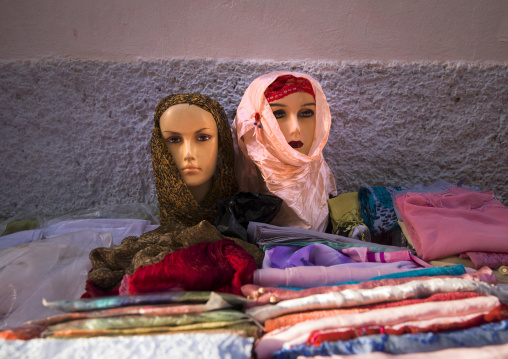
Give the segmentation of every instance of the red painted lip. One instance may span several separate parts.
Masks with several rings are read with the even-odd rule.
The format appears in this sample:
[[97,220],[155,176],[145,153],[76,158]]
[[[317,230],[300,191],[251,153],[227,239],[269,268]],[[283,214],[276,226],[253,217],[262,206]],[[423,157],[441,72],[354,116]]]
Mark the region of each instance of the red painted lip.
[[300,141],[292,141],[288,143],[292,148],[299,148],[303,147],[304,144]]

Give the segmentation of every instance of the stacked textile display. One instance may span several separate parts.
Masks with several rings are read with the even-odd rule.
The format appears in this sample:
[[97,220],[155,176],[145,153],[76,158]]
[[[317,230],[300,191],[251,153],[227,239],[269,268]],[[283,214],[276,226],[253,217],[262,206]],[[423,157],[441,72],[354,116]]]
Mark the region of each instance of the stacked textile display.
[[[265,259],[262,268],[254,273],[254,284],[242,286],[242,293],[256,302],[247,304],[246,314],[263,323],[266,333],[255,345],[255,352],[258,358],[294,358],[301,356],[368,353],[378,351],[395,354],[425,352],[455,347],[474,347],[507,343],[508,292],[494,285],[498,281],[487,266],[479,270],[467,270],[461,265],[446,267],[433,267],[401,249],[353,240],[335,236],[333,248],[313,242],[323,240],[330,235],[294,229],[289,229],[286,243],[276,235],[278,229],[265,225],[251,224],[250,233],[262,244],[272,235],[278,246],[265,245]],[[388,264],[394,272],[387,275],[378,276],[380,269]],[[340,268],[340,276],[333,277],[334,268]],[[478,336],[478,340],[470,341],[471,336]]]

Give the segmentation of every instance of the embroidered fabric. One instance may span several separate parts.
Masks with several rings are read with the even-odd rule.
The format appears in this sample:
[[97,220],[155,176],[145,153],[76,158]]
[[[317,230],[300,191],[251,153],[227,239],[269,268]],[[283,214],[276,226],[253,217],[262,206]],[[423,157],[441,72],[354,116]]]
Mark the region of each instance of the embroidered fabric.
[[[395,355],[379,352],[375,352],[367,354],[360,354],[353,357],[356,359],[451,359],[481,359],[506,358],[508,354],[508,344],[503,344],[499,345],[494,345],[484,346],[480,348],[458,348],[446,349],[422,353],[400,354]],[[334,355],[325,357],[319,356],[313,357],[316,359],[351,359],[350,355]]]
[[458,348],[479,347],[504,344],[508,342],[508,320],[484,324],[480,326],[462,330],[457,330],[440,333],[434,333],[430,332],[414,334],[392,335],[383,334],[379,335],[371,335],[345,341],[323,342],[320,346],[308,345],[299,345],[289,348],[284,348],[274,353],[274,359],[295,359],[299,357],[311,357],[319,355],[327,356],[337,354],[349,355],[376,352],[382,352],[390,354],[425,353],[451,348]]
[[210,359],[233,358],[250,358],[254,338],[247,338],[226,334],[216,334],[210,335],[199,333],[195,334],[188,334],[106,337],[78,339],[36,339],[28,341],[0,341],[0,358],[23,358],[55,359],[74,358],[78,359],[101,358],[107,359],[118,358],[144,359],[149,358],[195,358]]

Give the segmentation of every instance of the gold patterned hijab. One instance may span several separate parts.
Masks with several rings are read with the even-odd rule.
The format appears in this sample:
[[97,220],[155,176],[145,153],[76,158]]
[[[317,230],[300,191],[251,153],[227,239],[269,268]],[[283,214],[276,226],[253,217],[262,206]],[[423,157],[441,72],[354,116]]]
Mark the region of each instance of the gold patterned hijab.
[[[156,108],[154,118],[154,127],[151,139],[151,154],[159,206],[161,224],[166,224],[172,222],[180,223],[186,225],[195,225],[204,220],[208,220],[211,224],[218,215],[217,204],[220,198],[228,198],[237,192],[238,187],[234,174],[234,154],[233,143],[229,123],[222,107],[218,102],[206,96],[195,93],[177,94],[168,96],[161,100]],[[216,123],[218,132],[218,157],[217,167],[214,177],[212,188],[199,204],[188,189],[179,172],[174,160],[163,139],[160,127],[160,118],[169,107],[183,103],[195,105],[209,112],[213,117]]]

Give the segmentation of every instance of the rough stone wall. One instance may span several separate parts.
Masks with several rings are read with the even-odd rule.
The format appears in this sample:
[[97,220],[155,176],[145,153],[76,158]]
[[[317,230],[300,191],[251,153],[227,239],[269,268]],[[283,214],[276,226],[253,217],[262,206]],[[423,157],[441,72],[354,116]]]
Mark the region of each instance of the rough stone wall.
[[332,128],[324,155],[335,176],[339,192],[356,191],[362,185],[409,185],[422,182],[429,183],[438,178],[453,182],[467,176],[468,183],[492,190],[506,202],[508,195],[508,64],[425,63],[323,62],[312,61],[288,62],[173,59],[169,60],[128,62],[86,61],[50,58],[40,60],[0,62],[0,145],[2,174],[0,178],[0,219],[33,212],[49,215],[58,215],[99,205],[121,203],[156,203],[156,199],[149,147],[154,108],[160,99],[170,93],[199,92],[210,96],[222,103],[231,122],[244,91],[254,78],[269,71],[287,69],[309,73],[321,83],[328,100],[332,115]]

